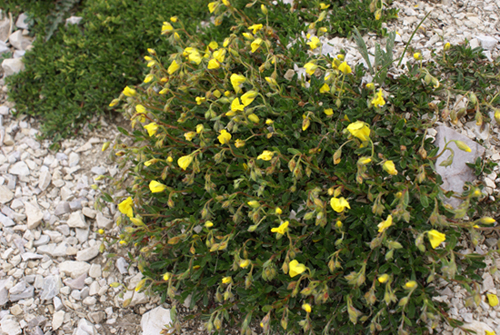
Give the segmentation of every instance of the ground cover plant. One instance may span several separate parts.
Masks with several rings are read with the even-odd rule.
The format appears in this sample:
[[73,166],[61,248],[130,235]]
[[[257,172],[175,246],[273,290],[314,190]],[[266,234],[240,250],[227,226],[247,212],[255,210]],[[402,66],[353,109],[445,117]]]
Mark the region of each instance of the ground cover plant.
[[[95,116],[100,116],[112,109],[103,104],[119,93],[125,85],[137,83],[148,69],[141,60],[148,46],[154,45],[159,53],[168,54],[174,51],[169,44],[158,38],[154,28],[174,14],[181,19],[187,32],[186,37],[193,36],[208,13],[204,10],[209,0],[200,0],[185,2],[150,0],[145,2],[114,0],[110,1],[96,0],[75,1],[67,0],[59,2],[50,1],[24,2],[16,5],[10,4],[6,8],[18,13],[27,9],[38,37],[34,43],[35,49],[25,55],[26,70],[7,79],[10,89],[9,98],[16,103],[18,112],[38,116],[42,121],[41,129],[44,135],[54,140],[56,146],[60,139],[77,134],[84,123],[94,127]],[[368,13],[358,17],[360,29],[383,34],[382,23],[397,15],[394,9],[379,14],[379,20],[372,20],[372,13],[366,10],[370,5],[370,1],[358,2],[333,1],[328,5],[334,9],[330,15],[318,25],[341,36],[350,35],[353,13]],[[309,10],[304,0],[304,5],[300,5],[293,11],[274,11],[269,18],[276,24],[277,33],[292,36],[305,29],[305,22],[317,14]],[[83,17],[82,25],[65,26],[60,23],[71,14]],[[223,29],[229,29],[235,23],[231,18],[226,18]],[[213,39],[218,31],[209,29],[202,32]]]
[[[461,252],[481,239],[480,232],[496,221],[489,216],[478,216],[477,207],[486,197],[480,184],[466,184],[462,205],[455,209],[445,205],[444,199],[453,195],[440,189],[441,177],[435,173],[435,162],[445,151],[470,150],[464,142],[452,141],[440,152],[425,135],[438,119],[453,121],[475,118],[477,122],[488,122],[487,111],[500,107],[498,81],[489,81],[496,70],[493,64],[481,64],[479,49],[449,45],[426,60],[416,50],[404,76],[393,76],[388,70],[392,62],[393,33],[388,36],[385,51],[378,45],[374,63],[366,70],[361,66],[347,63],[343,54],[327,56],[311,52],[323,48],[317,36],[329,32],[320,24],[329,11],[326,3],[300,2],[317,12],[308,27],[316,31],[306,38],[280,35],[270,18],[275,7],[267,1],[254,1],[244,8],[237,2],[225,0],[208,3],[208,10],[215,17],[214,39],[186,35],[177,16],[163,22],[161,33],[176,49],[166,56],[151,46],[145,59],[150,70],[141,85],[126,88],[110,105],[122,104],[125,115],[131,119],[132,132],[122,129],[123,137],[112,144],[113,153],[134,179],[123,198],[104,193],[103,200],[117,202],[120,213],[120,237],[101,232],[110,243],[120,243],[146,276],[135,290],[147,289],[182,303],[189,295],[210,332],[222,334],[227,325],[239,325],[242,334],[251,334],[250,325],[256,321],[264,333],[332,333],[423,334],[443,319],[456,327],[462,324],[448,317],[445,305],[432,300],[438,279],[462,284],[471,294],[470,303],[480,303],[480,278],[474,271],[485,266],[480,255]],[[465,112],[452,110],[446,95],[467,95],[468,105]],[[375,21],[383,9],[377,0],[371,8]],[[115,178],[116,189],[126,185],[126,176]],[[361,53],[367,56],[362,40],[357,39]],[[235,20],[227,30],[224,20]],[[363,80],[369,72],[375,81]],[[180,320],[175,320],[174,328],[180,329]],[[492,165],[479,163],[486,171]]]

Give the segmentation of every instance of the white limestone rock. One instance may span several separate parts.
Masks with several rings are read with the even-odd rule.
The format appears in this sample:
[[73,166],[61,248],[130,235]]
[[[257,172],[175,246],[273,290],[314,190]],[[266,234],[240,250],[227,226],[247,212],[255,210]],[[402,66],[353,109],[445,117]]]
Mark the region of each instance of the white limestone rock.
[[77,211],[72,213],[71,213],[69,218],[67,222],[68,226],[72,228],[77,228],[84,229],[88,228],[88,225],[81,211]]
[[164,328],[164,326],[170,324],[172,321],[170,315],[170,310],[162,308],[161,306],[160,306],[142,315],[141,324],[143,335],[159,335]]
[[33,204],[29,202],[25,202],[25,212],[27,216],[28,221],[27,222],[27,228],[31,230],[36,228],[41,222],[43,218],[43,214],[39,207],[38,208],[38,204]]
[[10,201],[14,198],[14,194],[8,187],[4,185],[0,185],[0,203],[4,204]]
[[87,273],[90,268],[90,264],[86,263],[87,262],[75,261],[66,261],[59,264],[59,271],[74,278],[75,278],[85,273]]

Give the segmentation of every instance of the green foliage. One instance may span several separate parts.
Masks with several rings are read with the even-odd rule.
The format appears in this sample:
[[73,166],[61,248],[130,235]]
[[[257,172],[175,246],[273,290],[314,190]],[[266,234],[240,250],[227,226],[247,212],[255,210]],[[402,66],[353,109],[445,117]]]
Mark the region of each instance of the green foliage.
[[[439,58],[447,62],[461,47],[433,56],[433,62],[414,61],[407,64],[408,73],[397,78],[383,75],[379,87],[360,83],[365,71],[360,64],[352,70],[340,54],[333,58],[307,52],[306,41],[299,39],[287,48],[291,37],[281,36],[270,18],[273,6],[266,2],[255,2],[251,8],[234,7],[225,0],[211,3],[221,33],[212,41],[204,36],[190,36],[182,31],[182,22],[166,23],[161,29],[176,51],[167,56],[152,49],[147,59],[151,68],[144,83],[134,89],[128,86],[112,104],[124,101],[124,112],[131,120],[133,132],[122,131],[129,144],[116,140],[114,153],[133,178],[133,184],[126,189],[130,196],[118,198],[122,232],[112,243],[118,242],[134,254],[145,277],[141,283],[163,296],[182,301],[191,295],[191,305],[197,304],[205,315],[209,332],[223,333],[224,324],[238,323],[243,334],[250,333],[249,325],[256,320],[265,333],[332,333],[425,334],[428,326],[444,319],[454,326],[461,324],[444,313],[446,306],[432,300],[437,278],[462,284],[478,303],[480,278],[474,271],[484,267],[482,255],[461,253],[469,241],[463,242],[465,231],[476,246],[481,237],[479,230],[494,220],[487,218],[472,220],[477,206],[485,197],[480,187],[468,183],[463,204],[454,210],[442,202],[450,195],[442,193],[440,176],[435,173],[435,160],[447,150],[468,150],[460,141],[439,152],[426,137],[426,130],[432,127],[447,103],[434,103],[445,90],[456,94],[462,90],[445,81],[438,71]],[[496,105],[486,91],[477,91],[474,106]],[[308,70],[305,76],[291,70],[296,63]],[[113,183],[118,189],[127,182],[119,176]],[[225,29],[228,20],[234,20],[231,31]],[[386,59],[376,65],[389,65]],[[318,10],[317,24],[322,15]]]
[[[117,93],[125,85],[136,82],[146,68],[139,60],[148,47],[158,42],[157,31],[151,27],[157,27],[174,14],[187,21],[186,29],[192,33],[195,29],[197,21],[206,14],[199,9],[205,8],[207,1],[202,0],[185,3],[150,0],[145,2],[114,0],[110,1],[87,0],[83,10],[80,14],[83,18],[81,26],[60,26],[60,30],[46,43],[42,37],[35,41],[33,51],[27,53],[25,57],[26,70],[7,79],[11,92],[9,96],[16,104],[18,112],[39,116],[43,119],[42,131],[56,141],[63,137],[71,136],[94,117],[102,115],[109,108],[103,108]],[[158,45],[158,49],[168,52],[170,45]]]

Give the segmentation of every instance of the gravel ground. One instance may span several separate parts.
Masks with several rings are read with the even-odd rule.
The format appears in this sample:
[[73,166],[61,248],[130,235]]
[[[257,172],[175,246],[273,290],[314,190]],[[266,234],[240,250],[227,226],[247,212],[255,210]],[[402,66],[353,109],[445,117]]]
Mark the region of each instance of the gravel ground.
[[[167,323],[169,304],[159,305],[158,298],[151,298],[142,293],[132,293],[141,276],[134,264],[129,264],[124,249],[99,251],[103,239],[96,231],[103,229],[108,232],[118,228],[113,225],[118,214],[114,205],[108,205],[100,211],[93,207],[99,193],[92,188],[93,183],[105,188],[107,179],[95,180],[100,175],[115,176],[119,170],[113,159],[101,151],[102,144],[118,136],[117,125],[127,126],[127,122],[119,115],[100,120],[103,129],[94,131],[85,128],[79,138],[64,141],[59,152],[50,152],[48,141],[37,142],[38,125],[35,119],[24,116],[14,118],[10,113],[15,106],[5,101],[8,90],[0,79],[0,159],[0,334],[58,334],[152,334],[146,328]],[[457,45],[467,39],[472,46],[483,46],[486,56],[492,60],[500,55],[500,0],[482,1],[444,0],[440,2],[396,1],[391,5],[400,9],[399,19],[386,25],[389,31],[397,31],[395,58],[402,54],[405,44],[422,18],[430,11],[430,15],[413,39],[412,47],[428,59],[431,49],[440,50],[446,42]],[[439,283],[441,295],[434,299],[451,303],[450,315],[467,323],[467,327],[483,335],[486,329],[500,334],[500,306],[492,307],[487,303],[486,293],[495,294],[500,286],[500,274],[494,270],[500,266],[500,259],[494,254],[487,259],[487,268],[482,271],[481,304],[477,307],[467,307],[468,293],[460,287]],[[15,33],[10,30],[10,20],[0,20],[0,58],[3,49],[13,51],[13,57],[3,62],[3,75],[22,69],[20,58],[31,44],[21,18],[12,18],[19,28]],[[485,156],[500,163],[499,128],[495,123],[483,130],[470,123],[454,125],[444,123],[472,140],[484,140]],[[323,39],[323,53],[337,54],[342,49],[347,51],[346,59],[349,64],[356,64],[362,61],[353,40],[334,38],[327,41]],[[484,254],[498,247],[498,234],[485,235],[477,249],[463,243],[467,250]],[[491,201],[497,197],[497,170],[482,179]],[[183,324],[184,334],[205,334],[200,319]],[[432,332],[440,334],[461,334],[462,330],[439,324]],[[381,40],[369,34],[363,37],[369,48]],[[115,282],[122,283],[129,291],[109,286]],[[119,253],[124,257],[108,259],[109,253]],[[123,309],[123,301],[132,298],[129,307]],[[396,75],[404,69],[391,69]],[[181,316],[188,310],[182,307]],[[238,334],[234,328],[231,333]]]

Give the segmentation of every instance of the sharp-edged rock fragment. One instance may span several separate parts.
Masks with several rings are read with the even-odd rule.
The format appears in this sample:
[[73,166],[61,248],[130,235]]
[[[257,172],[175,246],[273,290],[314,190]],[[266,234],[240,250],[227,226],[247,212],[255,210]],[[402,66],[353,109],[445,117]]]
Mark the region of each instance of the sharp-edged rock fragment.
[[86,263],[87,262],[73,261],[66,261],[59,264],[59,268],[60,272],[64,273],[72,277],[73,278],[75,278],[85,273],[87,273],[90,268],[90,264]]
[[165,309],[160,306],[142,315],[141,324],[143,335],[157,335],[161,333],[165,326],[172,322],[170,315],[170,310]]
[[29,202],[25,202],[25,213],[27,217],[27,228],[31,230],[31,229],[35,229],[41,222],[43,218],[43,214],[37,204],[33,204]]
[[79,228],[84,229],[88,228],[88,225],[81,211],[72,212],[67,222],[68,226],[72,228]]
[[4,204],[10,201],[14,198],[14,194],[8,187],[4,185],[0,185],[0,203]]

